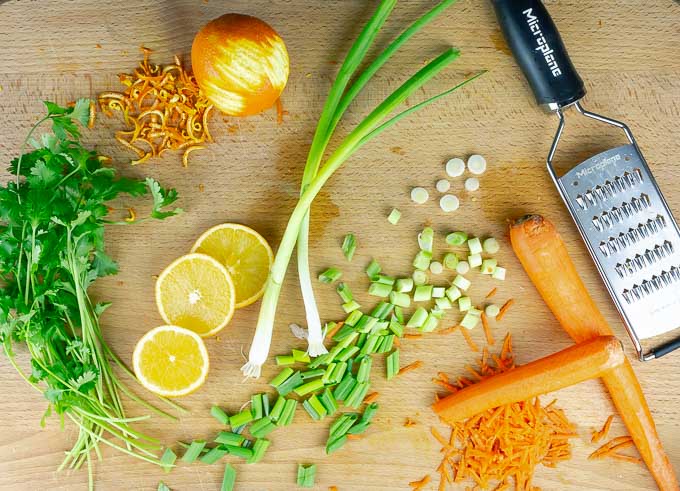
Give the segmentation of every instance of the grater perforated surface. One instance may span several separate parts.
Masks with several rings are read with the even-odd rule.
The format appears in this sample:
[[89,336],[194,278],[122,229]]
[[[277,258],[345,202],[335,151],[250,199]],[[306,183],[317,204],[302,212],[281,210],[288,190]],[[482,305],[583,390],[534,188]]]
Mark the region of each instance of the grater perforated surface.
[[609,291],[631,334],[637,341],[653,337],[680,327],[680,232],[666,204],[642,155],[633,143],[602,152],[581,163],[558,179],[566,201],[595,261]]

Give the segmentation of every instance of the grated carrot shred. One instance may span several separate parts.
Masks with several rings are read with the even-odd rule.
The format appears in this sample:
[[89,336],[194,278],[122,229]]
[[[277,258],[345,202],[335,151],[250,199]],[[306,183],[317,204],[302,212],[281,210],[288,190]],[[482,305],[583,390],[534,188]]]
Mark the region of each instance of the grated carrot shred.
[[605,422],[601,430],[593,432],[591,440],[591,443],[596,443],[607,436],[613,420],[615,415],[610,415]]
[[[127,88],[122,92],[105,92],[99,94],[98,101],[101,111],[108,116],[112,116],[114,112],[120,112],[128,129],[116,132],[116,139],[128,149],[136,153],[138,157],[130,162],[134,165],[143,163],[154,157],[159,157],[167,150],[183,150],[182,165],[187,168],[190,153],[203,148],[203,143],[213,141],[208,128],[208,119],[213,106],[201,92],[192,73],[185,69],[177,55],[172,63],[164,66],[152,64],[149,60],[151,50],[141,47],[144,57],[132,74],[119,74],[119,81]],[[91,115],[95,113],[91,107]]]
[[325,337],[328,339],[332,338],[342,327],[344,323],[344,321],[339,321],[341,322],[336,323],[335,327],[329,331],[327,332]]
[[629,447],[634,445],[632,437],[628,436],[620,436],[615,438],[614,438],[600,447],[589,455],[588,459],[596,459],[603,458],[609,454],[618,450]]
[[487,299],[488,299],[494,296],[497,292],[497,287],[494,287],[489,291],[485,297]]
[[416,361],[403,367],[399,370],[398,375],[402,375],[410,371],[415,370],[419,368],[423,365],[423,363],[420,359]]
[[495,344],[495,340],[491,332],[488,320],[488,318],[484,312],[482,312],[481,315],[481,320],[483,328],[487,342],[488,345],[493,345]]
[[373,392],[365,397],[363,402],[367,404],[374,402],[377,400],[380,394],[376,391],[377,392]]
[[442,335],[449,334],[457,330],[459,326],[453,326],[446,328],[436,331],[436,333]]
[[412,491],[416,491],[420,490],[431,481],[431,477],[430,475],[426,475],[421,479],[417,481],[413,481],[408,484],[413,488]]
[[407,417],[405,421],[403,426],[406,427],[412,427],[417,425],[417,422]]
[[422,334],[417,334],[407,333],[403,335],[404,340],[405,339],[417,339],[422,337]]
[[461,331],[467,343],[471,350],[475,352],[479,352],[479,347],[475,344],[470,335],[468,329],[464,328],[461,328]]
[[515,300],[511,298],[507,301],[505,303],[500,309],[498,314],[496,317],[496,321],[501,321],[501,320],[512,305],[514,304]]
[[329,491],[338,491],[338,487],[336,486],[330,486],[329,489]]

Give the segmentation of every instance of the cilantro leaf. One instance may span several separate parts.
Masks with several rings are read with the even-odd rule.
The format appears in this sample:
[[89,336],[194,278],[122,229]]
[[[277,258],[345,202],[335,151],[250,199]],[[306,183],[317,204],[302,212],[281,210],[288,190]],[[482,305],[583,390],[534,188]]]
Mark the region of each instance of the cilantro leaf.
[[165,189],[161,187],[159,183],[148,176],[145,181],[152,194],[153,200],[153,207],[150,217],[157,219],[164,219],[184,212],[181,208],[175,208],[170,211],[162,211],[162,209],[174,203],[177,199],[177,191],[174,189]]
[[88,125],[90,117],[90,108],[91,100],[84,98],[82,98],[77,100],[73,108],[72,107],[71,117],[79,122],[82,126],[86,127]]

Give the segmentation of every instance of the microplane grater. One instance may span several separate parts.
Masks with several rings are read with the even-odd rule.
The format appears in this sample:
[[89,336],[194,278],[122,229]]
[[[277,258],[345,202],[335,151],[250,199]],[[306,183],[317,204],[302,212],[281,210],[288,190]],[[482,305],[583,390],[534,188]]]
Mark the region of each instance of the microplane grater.
[[[585,95],[584,84],[570,60],[558,31],[540,0],[492,0],[505,37],[539,103],[559,116],[559,125],[547,158],[548,170],[577,227],[622,318],[640,359],[647,362],[680,348],[680,335],[673,340],[647,350],[643,349],[642,341],[680,328],[680,230],[629,128],[622,122],[585,110],[580,102]],[[578,164],[560,176],[553,165],[554,156],[565,126],[565,113],[570,107],[586,117],[621,129],[628,140],[628,144],[599,153]]]

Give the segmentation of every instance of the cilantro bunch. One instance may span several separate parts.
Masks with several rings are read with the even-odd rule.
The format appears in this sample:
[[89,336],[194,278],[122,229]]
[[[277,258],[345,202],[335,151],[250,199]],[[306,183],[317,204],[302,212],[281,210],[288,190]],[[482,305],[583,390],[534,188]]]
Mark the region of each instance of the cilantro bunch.
[[[175,189],[163,189],[154,179],[138,180],[119,177],[114,169],[104,165],[105,159],[81,145],[79,124],[85,127],[90,120],[90,100],[82,99],[68,109],[46,101],[47,115],[30,130],[23,147],[29,144],[35,148],[12,161],[9,169],[13,177],[0,192],[0,341],[10,362],[27,382],[43,393],[49,404],[41,425],[53,411],[76,424],[79,429],[78,439],[60,467],[78,468],[87,462],[92,487],[91,458],[92,450],[100,457],[100,444],[105,444],[144,460],[159,464],[156,452],[160,449],[158,441],[135,430],[131,423],[143,418],[127,418],[121,400],[121,392],[158,414],[173,416],[141,400],[120,380],[112,365],[133,376],[131,372],[106,344],[100,326],[100,317],[109,304],[94,302],[87,291],[96,278],[117,273],[118,266],[105,250],[105,224],[126,222],[110,221],[108,203],[122,195],[137,197],[151,195],[154,203],[149,218],[164,219],[182,211],[178,208],[167,210],[178,198]],[[29,352],[31,358],[30,375],[20,368],[15,358],[17,344]],[[50,121],[53,133],[45,133],[37,142],[33,137],[36,127]]]

